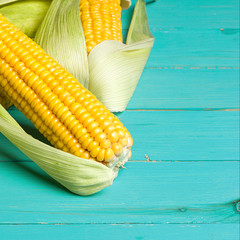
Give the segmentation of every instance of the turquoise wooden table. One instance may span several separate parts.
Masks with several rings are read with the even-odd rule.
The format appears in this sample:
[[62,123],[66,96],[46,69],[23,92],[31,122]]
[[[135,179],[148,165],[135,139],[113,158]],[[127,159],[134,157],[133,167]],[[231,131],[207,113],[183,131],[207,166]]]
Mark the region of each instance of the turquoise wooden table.
[[[130,240],[134,239],[155,240],[204,240],[208,239],[227,240],[239,240],[239,219],[240,208],[239,201],[239,53],[239,9],[237,0],[202,0],[194,1],[160,0],[147,6],[150,27],[156,39],[155,44],[138,86],[126,111],[117,115],[133,135],[134,143],[132,160],[120,172],[119,176],[112,186],[90,197],[80,197],[69,192],[52,179],[0,134],[0,240],[19,239],[23,240],[48,239],[99,239]],[[28,132],[43,140],[30,123],[18,110],[8,110]],[[131,15],[132,8],[123,12],[123,25],[126,33]]]

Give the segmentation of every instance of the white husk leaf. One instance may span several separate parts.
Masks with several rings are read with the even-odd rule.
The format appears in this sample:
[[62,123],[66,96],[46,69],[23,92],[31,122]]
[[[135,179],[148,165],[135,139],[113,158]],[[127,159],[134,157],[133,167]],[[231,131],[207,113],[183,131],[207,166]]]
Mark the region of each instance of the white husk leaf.
[[38,30],[34,40],[50,55],[74,76],[84,87],[88,88],[89,77],[89,73],[87,55],[84,33],[83,30],[80,17],[79,4],[80,0],[53,0],[47,13],[43,21]]
[[4,108],[0,104],[0,132],[6,137],[27,156],[52,177],[72,192],[79,195],[88,195],[93,194],[111,185],[118,172],[118,168],[116,167],[112,169],[100,163],[93,161],[80,158],[52,147],[34,138],[30,135],[26,133]]
[[116,41],[109,41],[111,40],[104,41],[95,47],[90,53],[88,57],[90,76],[89,89],[111,112],[120,112],[125,110],[128,103],[131,98],[136,87],[148,58],[154,42],[154,39],[149,29],[145,5],[144,0],[138,0],[134,10],[133,16],[127,38],[127,44],[123,44]]

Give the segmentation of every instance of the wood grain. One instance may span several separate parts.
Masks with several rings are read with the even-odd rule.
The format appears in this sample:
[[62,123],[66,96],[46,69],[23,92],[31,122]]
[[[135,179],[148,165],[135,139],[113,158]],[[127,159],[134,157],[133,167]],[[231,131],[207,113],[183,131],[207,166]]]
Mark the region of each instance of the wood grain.
[[142,239],[151,240],[156,240],[156,237],[160,237],[161,240],[177,239],[180,240],[207,240],[211,239],[224,240],[238,240],[239,232],[239,226],[236,224],[227,224],[205,225],[190,225],[186,224],[174,225],[163,225],[147,224],[143,225],[131,224],[103,224],[95,225],[97,224],[67,225],[47,225],[44,223],[37,225],[24,225],[20,226],[16,225],[8,226],[0,226],[1,240],[13,240],[17,239],[32,240],[33,235],[35,240],[47,240],[51,239],[66,240],[66,239],[71,240],[85,239],[92,240],[98,240],[101,235],[101,239],[110,240],[114,239],[119,240],[125,239],[126,240],[144,240]]
[[235,108],[239,108],[239,70],[227,69],[165,69],[145,69],[134,94],[130,102],[126,108],[130,110],[139,109],[181,109],[194,110],[210,108],[214,109]]
[[0,162],[0,186],[1,190],[0,207],[0,223],[11,224],[28,224],[41,222],[52,223],[110,223],[114,224],[123,223],[233,223],[240,221],[235,202],[239,197],[239,162],[220,162],[176,163],[131,162],[126,165],[127,169],[122,170],[112,186],[90,197],[80,197],[69,192],[58,184],[48,176],[35,163],[22,163]]
[[[239,28],[239,2],[235,0],[200,0],[196,1],[186,0],[182,1],[174,0],[170,1],[166,0],[157,0],[156,2],[147,5],[147,11],[149,19],[149,24],[151,29],[183,29],[181,28],[190,29],[219,29],[221,28],[226,29]],[[132,11],[123,11],[122,16],[123,28],[127,30],[131,17]],[[131,9],[132,10],[137,0],[132,0],[133,3]],[[146,0],[146,2],[151,2],[151,0]]]

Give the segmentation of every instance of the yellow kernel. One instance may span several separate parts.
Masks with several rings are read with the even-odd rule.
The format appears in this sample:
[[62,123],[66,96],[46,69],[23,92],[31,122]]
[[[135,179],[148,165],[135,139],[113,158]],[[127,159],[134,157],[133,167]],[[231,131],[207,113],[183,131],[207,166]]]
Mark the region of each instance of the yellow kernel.
[[123,147],[127,146],[128,144],[128,139],[126,138],[121,138],[119,142]]
[[88,151],[90,151],[94,149],[94,148],[98,146],[98,143],[95,141],[91,141],[87,148]]
[[103,161],[104,159],[105,153],[105,149],[101,149],[98,154],[97,157],[98,162],[99,161]]
[[90,138],[85,139],[82,143],[82,147],[85,149],[87,149],[90,143],[93,142],[93,139],[89,137]]
[[102,132],[102,129],[98,127],[96,128],[94,128],[91,132],[91,136],[94,137],[101,132]]
[[66,152],[69,152],[69,149],[65,146],[63,146],[62,150]]
[[132,154],[131,149],[129,152],[128,158],[129,160],[132,156]]
[[101,149],[99,146],[97,147],[96,147],[92,150],[90,152],[91,157],[95,158],[98,154]]
[[104,132],[109,133],[113,132],[115,129],[116,128],[112,125],[109,126],[104,129]]
[[86,134],[84,134],[79,138],[79,142],[82,143],[87,139],[91,137],[90,136],[87,132]]
[[123,150],[123,149],[122,145],[118,143],[114,143],[111,148],[112,148],[113,151],[116,156],[120,156]]
[[84,152],[80,155],[81,158],[88,159],[90,158],[90,156],[89,152],[86,151]]
[[[73,135],[77,136],[77,133],[79,130],[80,132],[83,127],[76,119],[75,121],[71,122],[70,126],[69,124],[69,129],[71,129],[71,130],[73,134]],[[85,132],[87,132],[86,129]],[[81,133],[82,132],[78,133],[81,134]],[[78,136],[80,137],[79,134]]]
[[87,130],[90,132],[94,129],[100,125],[96,122],[91,122],[89,125],[88,123]]
[[115,131],[114,131],[109,134],[108,135],[108,139],[113,143],[117,142],[119,138],[119,134]]
[[[82,148],[77,149],[75,152],[73,152],[74,155],[79,157],[83,154],[85,150]],[[71,152],[71,149],[70,150]]]
[[100,142],[99,143],[106,139],[106,137],[107,137],[105,133],[101,132],[103,133],[99,133],[94,137],[96,142]]
[[62,141],[59,141],[55,143],[55,146],[60,149],[62,149],[64,145]]
[[115,156],[113,150],[109,148],[110,149],[106,149],[104,158],[106,162],[109,162],[113,160]]
[[111,141],[107,139],[106,139],[100,143],[100,147],[105,148],[110,148],[111,146]]
[[84,128],[79,128],[76,133],[75,136],[77,139],[80,139],[83,135],[87,133],[87,130]]
[[119,135],[120,139],[121,138],[125,137],[125,132],[123,130],[119,129],[117,131]]
[[107,127],[112,124],[111,121],[106,119],[107,120],[105,120],[99,125],[101,126],[103,130]]
[[87,117],[83,122],[83,126],[87,127],[90,123],[94,122],[94,118],[91,117]]
[[81,123],[83,123],[85,119],[90,118],[90,114],[88,112],[84,112],[78,117],[80,118],[78,118]]
[[131,136],[129,136],[128,139],[128,145],[127,143],[128,148],[131,148],[133,144],[133,140]]

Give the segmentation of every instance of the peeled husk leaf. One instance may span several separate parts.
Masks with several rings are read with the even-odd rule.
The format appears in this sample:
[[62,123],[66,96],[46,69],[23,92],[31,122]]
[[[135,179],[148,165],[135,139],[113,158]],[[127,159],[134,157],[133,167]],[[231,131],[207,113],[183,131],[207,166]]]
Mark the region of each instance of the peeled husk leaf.
[[52,147],[34,138],[25,132],[21,127],[0,104],[0,132],[6,137],[27,156],[52,177],[70,191],[79,195],[90,195],[99,191],[108,186],[112,185],[113,181],[117,176],[119,168],[117,167],[110,168],[100,163],[93,161],[80,158]]
[[1,0],[0,5],[0,7],[7,4],[15,2],[19,2],[21,0]]
[[[34,38],[35,35],[39,26],[43,20],[52,1],[48,0],[34,0],[16,1],[12,1],[8,0],[10,1],[4,1],[0,3],[0,13],[6,17],[6,19],[17,27],[24,33],[31,38]],[[6,5],[4,4],[9,3]]]
[[50,55],[57,61],[75,77],[84,87],[88,88],[89,80],[89,73],[87,55],[84,32],[82,26],[80,17],[79,4],[80,0],[53,0],[42,23],[39,28],[36,35],[34,40]]
[[154,42],[154,38],[149,29],[145,3],[144,0],[138,0],[134,10],[133,16],[127,38],[127,43],[123,44],[116,41],[109,41],[111,40],[104,41],[96,46],[90,53],[88,57],[90,76],[89,90],[112,112],[120,112],[125,110],[127,105],[130,100],[137,85],[145,65],[147,61]]

